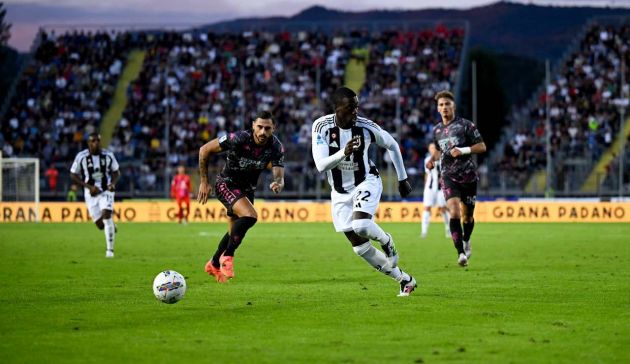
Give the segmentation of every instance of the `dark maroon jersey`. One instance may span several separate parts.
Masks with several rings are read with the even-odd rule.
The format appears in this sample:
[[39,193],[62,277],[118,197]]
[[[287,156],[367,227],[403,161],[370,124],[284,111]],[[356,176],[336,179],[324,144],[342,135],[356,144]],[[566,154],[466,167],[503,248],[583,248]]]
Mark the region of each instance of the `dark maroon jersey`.
[[221,173],[221,175],[226,182],[245,189],[255,189],[260,173],[266,168],[270,162],[273,167],[283,167],[284,159],[284,147],[274,134],[265,145],[259,146],[255,142],[251,131],[238,131],[219,138],[219,142],[222,150],[227,151],[227,162]]
[[434,129],[434,142],[437,149],[441,151],[441,169],[442,177],[456,182],[463,183],[478,181],[477,166],[471,154],[466,155],[462,155],[456,158],[451,156],[450,151],[455,147],[470,147],[475,144],[484,142],[476,126],[471,121],[457,116],[451,123],[445,125],[441,122],[436,125]]

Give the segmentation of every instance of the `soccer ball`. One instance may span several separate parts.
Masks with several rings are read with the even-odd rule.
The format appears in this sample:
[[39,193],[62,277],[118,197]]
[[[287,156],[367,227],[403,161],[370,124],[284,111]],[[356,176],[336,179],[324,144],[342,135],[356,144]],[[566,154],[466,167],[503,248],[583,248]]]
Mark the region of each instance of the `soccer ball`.
[[186,283],[184,277],[176,271],[171,270],[167,270],[159,273],[155,278],[153,282],[153,291],[156,298],[161,301],[168,304],[176,303],[184,297],[186,290]]

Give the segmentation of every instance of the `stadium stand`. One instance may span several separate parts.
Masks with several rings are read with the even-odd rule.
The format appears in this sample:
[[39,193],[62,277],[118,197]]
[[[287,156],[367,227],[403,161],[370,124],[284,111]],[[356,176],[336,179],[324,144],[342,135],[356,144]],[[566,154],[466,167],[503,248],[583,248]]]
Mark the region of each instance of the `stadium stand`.
[[39,45],[30,64],[26,68],[18,83],[12,103],[1,126],[3,157],[37,156],[42,160],[41,167],[43,172],[52,164],[59,164],[57,168],[66,172],[68,163],[80,149],[85,147],[84,140],[85,136],[99,127],[103,115],[109,108],[114,88],[124,65],[128,50],[137,40],[128,33],[104,32],[93,33],[77,31],[58,36],[51,32],[40,32]]
[[361,90],[362,109],[366,116],[378,122],[387,130],[397,134],[401,142],[403,156],[408,166],[423,170],[421,166],[427,145],[431,138],[433,125],[437,120],[433,97],[439,90],[454,89],[459,69],[465,31],[461,28],[449,28],[438,24],[435,28],[428,28],[417,32],[387,31],[369,38],[370,50],[367,72],[370,76]]
[[454,87],[460,64],[464,33],[463,29],[437,26],[419,31],[337,31],[328,33],[315,31],[218,33],[197,31],[144,33],[74,32],[57,37],[52,33],[42,33],[40,45],[32,62],[22,76],[6,122],[2,126],[4,156],[37,156],[44,160],[42,171],[53,163],[60,172],[60,189],[67,189],[67,166],[77,151],[85,147],[85,137],[90,131],[100,130],[103,117],[113,103],[113,95],[128,60],[135,50],[142,49],[143,63],[137,78],[129,83],[124,111],[113,132],[109,148],[117,154],[123,173],[118,190],[138,194],[159,196],[164,190],[164,182],[170,180],[167,168],[181,164],[196,168],[198,147],[207,141],[231,131],[246,127],[251,118],[260,110],[271,110],[279,121],[278,134],[287,149],[287,194],[297,197],[323,188],[322,177],[315,172],[310,156],[310,128],[312,120],[330,111],[323,102],[333,90],[349,81],[346,73],[350,59],[354,59],[360,77],[355,81],[360,90],[362,114],[373,119],[398,137],[411,174],[421,174],[421,162],[435,116],[432,110],[434,91]]
[[[543,175],[546,164],[546,132],[545,128],[546,110],[546,95],[549,94],[549,115],[552,127],[551,134],[551,142],[554,171],[552,181],[553,189],[557,192],[579,191],[593,167],[602,156],[611,146],[619,132],[619,110],[613,101],[621,95],[620,88],[621,80],[620,57],[624,57],[626,65],[630,59],[630,53],[626,51],[627,45],[625,41],[630,37],[630,28],[627,24],[615,26],[594,24],[588,28],[577,49],[566,57],[558,71],[554,74],[547,90],[539,93],[536,100],[526,111],[526,123],[513,134],[509,143],[504,145],[498,165],[502,178],[493,178],[495,188],[500,183],[522,190],[537,184],[540,189],[544,184],[544,180],[533,183],[537,175]],[[630,75],[630,70],[626,68],[626,80]]]

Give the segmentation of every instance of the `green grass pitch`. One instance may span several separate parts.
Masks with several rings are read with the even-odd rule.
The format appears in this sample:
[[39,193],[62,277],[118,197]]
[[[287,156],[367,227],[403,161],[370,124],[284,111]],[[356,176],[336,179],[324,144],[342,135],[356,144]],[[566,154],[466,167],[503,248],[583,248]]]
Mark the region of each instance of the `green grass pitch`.
[[[91,224],[0,224],[0,363],[68,362],[73,363],[153,363],[157,362],[196,363],[617,363],[630,363],[630,224],[477,224],[473,239],[473,255],[468,268],[458,268],[453,244],[442,236],[442,225],[433,223],[427,240],[420,240],[418,224],[382,224],[394,237],[401,256],[400,266],[415,276],[420,285],[411,297],[399,299],[397,283],[375,271],[354,254],[342,234],[335,234],[331,224],[258,224],[252,229],[235,257],[236,278],[224,285],[216,284],[202,269],[225,229],[225,224],[119,224],[115,259],[104,259],[104,235]],[[154,275],[168,268],[184,274],[189,288],[184,299],[175,305],[160,304],[153,296],[151,286]]]

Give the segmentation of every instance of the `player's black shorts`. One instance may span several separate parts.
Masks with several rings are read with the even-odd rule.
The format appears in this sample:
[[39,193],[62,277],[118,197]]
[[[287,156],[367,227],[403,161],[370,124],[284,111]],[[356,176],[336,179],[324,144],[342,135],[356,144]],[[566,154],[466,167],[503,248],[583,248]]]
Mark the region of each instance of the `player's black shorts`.
[[227,211],[227,215],[231,217],[235,216],[232,208],[237,201],[242,198],[247,197],[252,204],[254,203],[254,190],[240,187],[230,183],[220,176],[217,176],[215,187],[215,192],[218,200],[225,206]]
[[462,183],[453,181],[450,179],[445,177],[440,179],[440,186],[444,194],[445,200],[447,201],[451,198],[456,197],[460,198],[461,202],[470,207],[474,207],[476,202],[477,192],[477,180],[469,183]]

